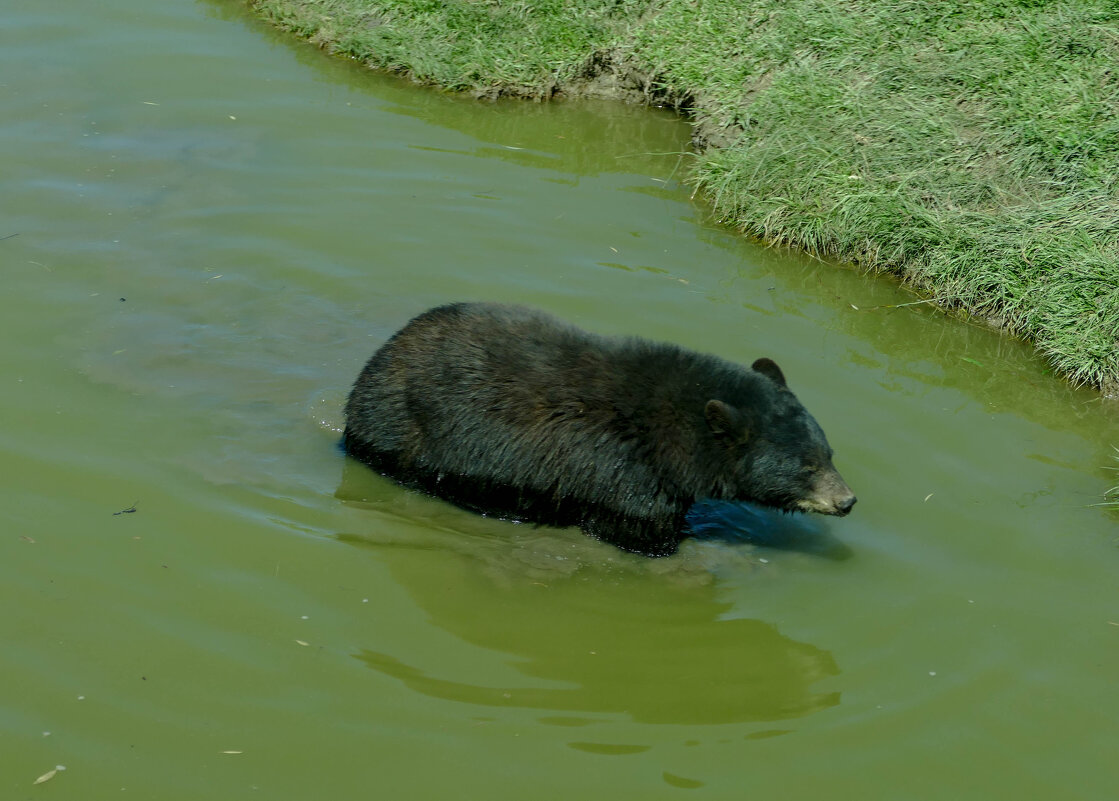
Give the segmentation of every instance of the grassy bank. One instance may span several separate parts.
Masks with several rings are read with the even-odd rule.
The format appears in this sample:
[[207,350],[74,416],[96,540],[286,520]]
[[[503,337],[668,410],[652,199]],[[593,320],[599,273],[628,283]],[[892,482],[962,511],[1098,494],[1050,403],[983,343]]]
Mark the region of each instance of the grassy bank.
[[670,102],[693,116],[700,148],[692,173],[723,219],[745,233],[902,276],[947,306],[985,317],[1032,341],[1062,375],[1119,394],[1119,6],[1109,0],[975,0],[904,2],[884,0],[546,0],[534,3],[476,0],[251,0],[263,16],[331,50],[444,87],[489,96],[511,94],[538,98],[585,93]]

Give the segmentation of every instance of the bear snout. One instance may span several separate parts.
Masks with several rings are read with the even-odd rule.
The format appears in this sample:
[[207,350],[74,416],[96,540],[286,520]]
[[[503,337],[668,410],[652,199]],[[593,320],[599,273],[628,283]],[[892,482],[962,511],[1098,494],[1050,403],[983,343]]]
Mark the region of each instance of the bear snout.
[[833,470],[824,474],[817,483],[809,497],[800,502],[798,506],[805,511],[841,517],[848,515],[857,501],[857,497],[838,473]]
[[836,516],[845,516],[850,513],[858,498],[853,493],[848,496],[835,502]]

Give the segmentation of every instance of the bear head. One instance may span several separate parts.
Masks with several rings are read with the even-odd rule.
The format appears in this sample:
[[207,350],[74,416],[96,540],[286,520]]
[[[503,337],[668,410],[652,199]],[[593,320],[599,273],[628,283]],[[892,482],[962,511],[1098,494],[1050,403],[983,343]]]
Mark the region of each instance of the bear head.
[[729,476],[724,473],[723,490],[730,499],[754,502],[786,511],[801,511],[843,516],[850,512],[857,498],[832,463],[833,453],[820,426],[789,389],[782,370],[770,359],[759,359],[751,367],[757,375],[749,403],[735,403],[720,399],[709,399],[704,410],[708,426],[726,452]]

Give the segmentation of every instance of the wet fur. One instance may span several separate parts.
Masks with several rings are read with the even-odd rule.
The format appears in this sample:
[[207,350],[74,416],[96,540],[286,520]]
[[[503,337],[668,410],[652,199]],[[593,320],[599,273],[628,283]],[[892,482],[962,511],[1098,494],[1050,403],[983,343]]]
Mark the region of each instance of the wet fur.
[[[611,338],[589,334],[532,309],[494,304],[457,304],[435,308],[415,318],[374,354],[357,379],[347,404],[344,442],[347,452],[400,482],[478,512],[554,526],[574,526],[625,549],[651,555],[671,554],[686,535],[685,513],[699,498],[750,500],[788,510],[802,508],[806,497],[818,491],[819,474],[833,468],[824,434],[788,389],[777,366],[763,359],[751,370],[718,358],[636,338]],[[817,467],[817,478],[807,481],[806,466]]]

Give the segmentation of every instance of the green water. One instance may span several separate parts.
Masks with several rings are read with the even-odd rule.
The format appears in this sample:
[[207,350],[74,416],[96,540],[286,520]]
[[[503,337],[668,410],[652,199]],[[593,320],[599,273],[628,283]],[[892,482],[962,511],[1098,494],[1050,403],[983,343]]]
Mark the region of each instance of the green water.
[[[1119,515],[1093,505],[1116,480],[1119,409],[1053,379],[1027,347],[920,305],[886,309],[915,299],[888,281],[742,242],[711,224],[678,181],[688,128],[665,113],[604,105],[482,104],[423,90],[326,57],[255,22],[237,2],[5,2],[0,38],[1,153],[0,251],[3,274],[0,356],[0,493],[4,512],[0,550],[0,798],[22,799],[459,798],[1110,799],[1119,781]],[[341,402],[364,359],[410,316],[439,301],[482,298],[536,304],[592,330],[665,339],[743,362],[770,355],[824,427],[860,503],[849,518],[811,523],[836,546],[820,553],[690,541],[674,559],[644,560],[579,536],[482,519],[397,488],[337,453]]]

